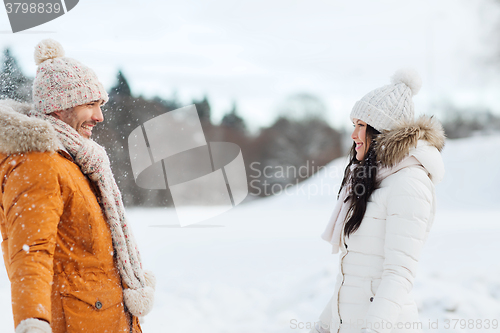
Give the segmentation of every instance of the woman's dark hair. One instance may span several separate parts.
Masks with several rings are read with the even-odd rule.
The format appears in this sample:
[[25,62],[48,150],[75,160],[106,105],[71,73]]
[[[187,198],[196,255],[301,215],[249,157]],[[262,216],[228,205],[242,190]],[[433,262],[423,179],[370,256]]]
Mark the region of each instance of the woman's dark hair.
[[[349,199],[351,203],[347,215],[349,217],[345,224],[344,231],[345,235],[348,236],[356,231],[359,227],[366,211],[368,200],[373,192],[379,185],[376,180],[377,172],[377,159],[375,151],[376,137],[381,133],[369,125],[366,126],[366,141],[370,143],[369,147],[362,161],[356,160],[356,143],[353,143],[349,156],[350,161],[345,170],[340,192],[344,186],[350,185],[350,191],[346,199],[346,203]],[[351,165],[356,165],[351,172]]]

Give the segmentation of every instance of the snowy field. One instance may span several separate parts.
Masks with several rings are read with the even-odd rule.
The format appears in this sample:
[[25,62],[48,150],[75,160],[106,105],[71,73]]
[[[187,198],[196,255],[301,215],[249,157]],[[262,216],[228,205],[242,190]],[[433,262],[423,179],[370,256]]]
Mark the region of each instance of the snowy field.
[[[315,321],[333,293],[338,257],[330,253],[329,244],[319,238],[333,208],[345,158],[333,162],[326,168],[286,194],[241,205],[222,215],[190,227],[179,228],[174,209],[132,209],[128,211],[146,268],[152,269],[158,277],[155,308],[144,320],[143,332],[259,333],[304,332],[309,330],[296,328],[295,324]],[[485,329],[486,319],[500,321],[500,213],[500,198],[497,191],[500,186],[500,135],[448,141],[443,154],[447,173],[444,182],[437,186],[438,210],[432,231],[422,255],[414,290],[424,332],[499,332],[500,327]],[[5,269],[0,269],[0,319],[3,324],[1,332],[14,332],[10,302],[10,289]],[[475,321],[474,328],[461,328],[462,324],[470,325],[470,319]],[[450,319],[451,327],[447,328],[445,319]],[[483,328],[479,330],[477,323],[483,323]],[[434,325],[429,328],[429,319]]]

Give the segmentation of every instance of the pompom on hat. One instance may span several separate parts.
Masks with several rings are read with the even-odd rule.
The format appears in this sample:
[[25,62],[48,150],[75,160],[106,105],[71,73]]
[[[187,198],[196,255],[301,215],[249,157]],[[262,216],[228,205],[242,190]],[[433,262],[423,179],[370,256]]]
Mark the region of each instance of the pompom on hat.
[[71,108],[79,105],[83,105],[96,100],[103,100],[105,104],[108,100],[108,94],[94,72],[90,68],[71,58],[65,57],[64,50],[60,43],[52,39],[44,39],[35,46],[34,58],[35,62],[38,66],[37,72],[33,84],[33,100],[35,109],[39,112],[46,114]]
[[354,105],[350,115],[351,120],[355,119],[359,119],[365,122],[380,132],[392,129],[402,121],[411,121],[414,117],[414,106],[412,97],[418,93],[422,84],[421,78],[415,70],[411,69],[400,69],[394,73],[391,79],[391,84],[381,87],[370,92]]

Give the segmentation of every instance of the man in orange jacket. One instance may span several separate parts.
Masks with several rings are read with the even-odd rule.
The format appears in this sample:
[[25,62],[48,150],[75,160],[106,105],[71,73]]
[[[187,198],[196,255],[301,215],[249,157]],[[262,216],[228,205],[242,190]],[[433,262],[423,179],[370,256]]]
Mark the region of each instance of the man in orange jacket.
[[103,148],[90,139],[93,127],[104,120],[100,107],[108,100],[108,95],[92,70],[74,59],[64,57],[64,51],[58,42],[48,39],[41,42],[35,47],[35,60],[38,66],[33,88],[33,106],[12,101],[0,101],[0,222],[3,258],[11,284],[13,316],[16,333],[109,332],[141,332],[138,317],[143,316],[152,309],[154,295],[155,279],[151,272],[143,270],[140,255],[125,217],[121,196],[111,171],[108,158]]

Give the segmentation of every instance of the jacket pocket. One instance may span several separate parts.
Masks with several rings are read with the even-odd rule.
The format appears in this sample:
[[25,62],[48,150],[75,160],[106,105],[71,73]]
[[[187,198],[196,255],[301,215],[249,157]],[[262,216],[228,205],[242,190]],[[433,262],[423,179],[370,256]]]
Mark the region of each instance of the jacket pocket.
[[372,279],[370,278],[365,278],[365,279],[363,282],[363,288],[366,295],[366,296],[370,297],[374,296],[374,294],[372,286]]
[[374,299],[379,286],[382,280],[381,278],[366,278],[365,282],[364,283],[364,289],[369,301],[373,302]]
[[371,302],[373,302],[377,291],[380,284],[381,280],[380,278],[366,278],[363,285],[364,289],[366,295],[368,300]]
[[374,278],[376,279],[371,279],[370,284],[370,289],[373,295],[375,295],[382,280],[381,278]]
[[62,299],[63,311],[66,324],[66,329],[68,333],[79,332],[99,333],[130,332],[129,315],[125,313],[123,302],[123,294],[120,288],[115,290],[95,291],[75,291],[62,294]]

